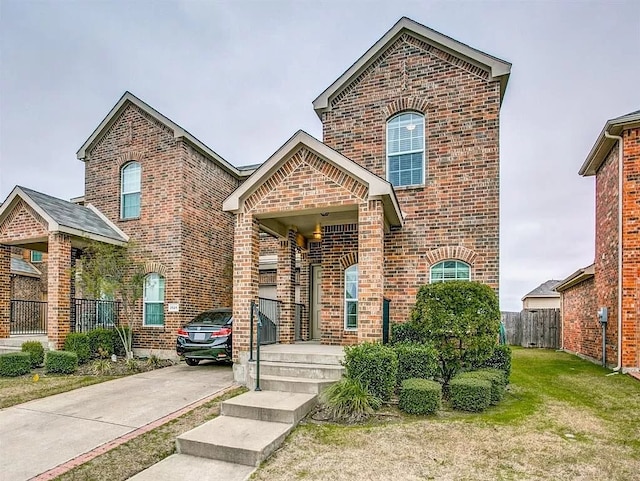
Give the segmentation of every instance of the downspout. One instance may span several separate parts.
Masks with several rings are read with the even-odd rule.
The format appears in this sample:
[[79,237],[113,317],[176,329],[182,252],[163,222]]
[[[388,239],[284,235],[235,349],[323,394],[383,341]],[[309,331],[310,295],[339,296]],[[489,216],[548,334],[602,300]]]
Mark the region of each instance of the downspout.
[[622,266],[623,262],[623,182],[623,138],[620,136],[612,135],[606,130],[604,134],[606,138],[613,139],[618,141],[618,288],[617,311],[618,329],[617,327],[618,343],[617,354],[618,360],[617,365],[612,371],[620,371],[622,366],[622,300],[623,288],[622,284],[623,280]]

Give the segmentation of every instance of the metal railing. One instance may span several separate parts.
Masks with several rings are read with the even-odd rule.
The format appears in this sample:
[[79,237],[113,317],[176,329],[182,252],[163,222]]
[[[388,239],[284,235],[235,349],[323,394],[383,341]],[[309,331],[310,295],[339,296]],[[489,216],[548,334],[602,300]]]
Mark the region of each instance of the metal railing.
[[278,342],[280,315],[282,302],[277,300],[263,298],[259,298],[257,306],[261,332],[260,335],[261,345],[273,344]]
[[10,300],[10,334],[47,334],[47,302],[24,300]]
[[93,299],[82,299],[74,298],[72,300],[70,321],[72,332],[88,332],[100,328],[105,328],[109,329],[119,325],[120,311],[120,301]]

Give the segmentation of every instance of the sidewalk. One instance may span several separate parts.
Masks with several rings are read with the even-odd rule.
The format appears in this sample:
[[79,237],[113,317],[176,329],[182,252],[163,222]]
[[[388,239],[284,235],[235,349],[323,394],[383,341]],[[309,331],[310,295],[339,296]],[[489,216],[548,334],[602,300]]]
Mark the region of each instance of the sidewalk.
[[211,364],[192,367],[181,364],[175,366],[90,386],[11,407],[0,411],[0,471],[2,479],[15,481],[26,480],[45,472],[96,448],[128,434],[227,388],[233,384],[233,374],[230,367]]

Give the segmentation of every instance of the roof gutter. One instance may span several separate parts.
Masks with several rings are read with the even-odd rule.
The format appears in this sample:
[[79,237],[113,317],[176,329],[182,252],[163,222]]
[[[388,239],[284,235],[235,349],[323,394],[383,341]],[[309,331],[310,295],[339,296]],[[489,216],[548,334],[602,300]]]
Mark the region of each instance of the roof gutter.
[[611,134],[606,129],[603,134],[606,138],[618,141],[618,279],[617,314],[617,334],[618,338],[617,347],[617,365],[613,370],[617,372],[621,370],[622,364],[622,300],[623,288],[622,284],[623,278],[622,266],[623,262],[623,174],[623,137]]

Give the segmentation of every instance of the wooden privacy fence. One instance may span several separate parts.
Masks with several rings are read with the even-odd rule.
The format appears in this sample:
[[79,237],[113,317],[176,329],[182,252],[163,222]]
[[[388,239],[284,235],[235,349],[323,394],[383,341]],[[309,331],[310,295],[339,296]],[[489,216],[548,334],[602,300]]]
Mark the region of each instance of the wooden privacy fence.
[[526,310],[526,309],[519,312],[502,312],[502,320],[505,326],[507,337],[507,343],[510,345],[517,345],[525,347],[533,347],[558,349],[561,345],[561,332],[560,309],[544,309]]

